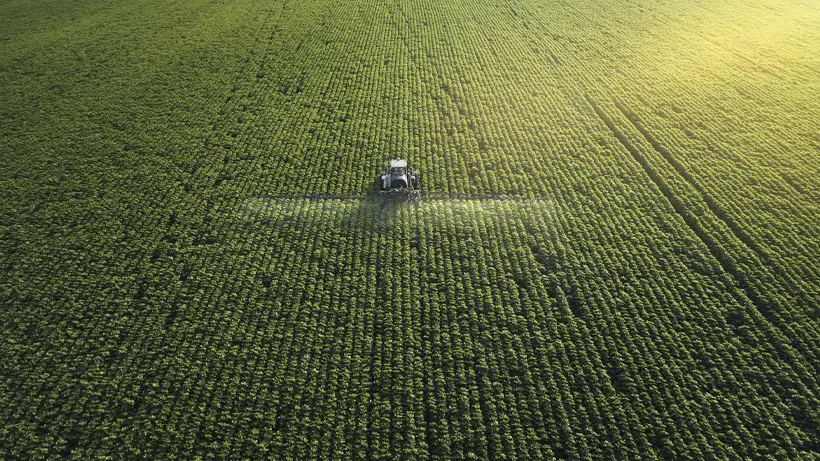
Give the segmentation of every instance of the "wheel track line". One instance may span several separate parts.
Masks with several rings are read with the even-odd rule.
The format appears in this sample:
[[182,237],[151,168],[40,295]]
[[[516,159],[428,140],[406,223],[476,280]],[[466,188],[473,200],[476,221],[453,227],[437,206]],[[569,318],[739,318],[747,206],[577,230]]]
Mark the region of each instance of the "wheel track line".
[[[672,167],[688,184],[698,192],[710,211],[730,229],[737,239],[754,252],[754,253],[765,265],[777,268],[778,275],[787,276],[780,266],[769,257],[764,251],[720,205],[714,201],[704,188],[700,185],[672,155],[668,150],[664,147],[642,126],[636,121],[637,117],[629,111],[617,100],[612,100],[615,106],[630,123],[646,140]],[[788,277],[788,282],[794,286],[795,281]],[[615,133],[614,127],[609,128]]]
[[[812,301],[812,295],[782,262],[769,254],[724,210],[703,187],[699,185],[669,151],[665,148],[643,127],[637,121],[633,113],[629,111],[618,101],[613,99],[613,103],[621,113],[643,137],[655,151],[659,153],[681,178],[698,193],[710,212],[731,231],[734,236],[752,253],[745,259],[759,269],[763,269],[762,277],[739,268],[738,263],[732,262],[732,258],[725,257],[730,267],[734,267],[737,271],[728,271],[765,318],[788,337],[793,337],[792,332],[788,325],[782,325],[788,321],[783,318],[773,321],[772,317],[781,317],[773,311],[776,307],[761,311],[760,307],[772,303],[767,297],[766,289],[769,284],[778,287],[778,292],[793,298],[798,305],[790,316],[796,315],[800,318],[811,319],[817,308],[816,302]],[[818,331],[810,326],[808,331],[811,340],[816,341]],[[816,359],[808,349],[800,352],[812,362]],[[758,278],[758,283],[749,283],[748,278]],[[772,268],[772,273],[768,272],[764,268]],[[709,231],[701,230],[708,235]],[[802,350],[802,345],[796,349]],[[710,252],[715,253],[710,247]]]
[[[737,54],[737,50],[732,50],[723,45],[718,44],[700,32],[697,36],[716,49],[735,55]],[[767,98],[766,95],[771,96],[771,93],[759,85],[755,85],[752,89],[747,88],[754,94],[754,98],[758,101],[765,101],[772,98]],[[787,151],[793,148],[773,139],[765,139],[766,149],[773,149],[779,152]],[[801,285],[801,278],[800,274],[791,274],[792,279],[788,283],[797,287]],[[587,18],[588,23],[595,25],[599,29],[603,29],[605,25],[603,22]],[[782,272],[789,271],[788,264],[782,263],[778,266],[778,272]],[[717,137],[709,136],[713,142],[726,138],[718,133],[711,133]],[[759,65],[753,61],[744,58],[746,63],[759,71]],[[779,257],[778,251],[769,251],[770,259],[773,254],[775,258]],[[800,253],[811,254],[811,251],[804,249],[801,244]],[[657,57],[650,55],[646,55],[645,58],[657,61]],[[726,222],[723,216],[732,216],[732,213],[725,213],[722,215],[717,215]],[[804,298],[811,298],[811,294],[804,293],[800,296]],[[667,21],[674,21],[673,18],[667,15],[663,15]],[[644,104],[647,108],[656,107],[652,104],[648,103]],[[734,154],[739,154],[739,152],[733,149],[730,152]],[[575,8],[574,5],[567,4],[567,8]],[[748,240],[753,242],[755,238],[749,238]],[[754,234],[749,234],[747,230],[746,235],[750,235],[754,237]],[[765,261],[767,265],[771,265],[769,261]],[[703,192],[699,191],[706,197],[708,197]],[[749,245],[749,242],[744,241],[745,244]],[[623,88],[619,93],[624,93]],[[720,190],[716,191],[719,195]],[[648,32],[647,29],[642,32]],[[760,251],[756,252],[760,255]],[[740,59],[740,57],[734,56]]]
[[[715,43],[701,34],[698,34],[701,38],[711,45],[716,47],[724,51],[734,53],[734,51],[728,49],[724,46]],[[587,22],[596,26],[597,29],[604,29],[605,24],[602,22],[597,20],[591,19],[587,16],[585,16]],[[761,100],[761,93],[760,89],[756,87],[755,91],[754,91],[756,99]],[[565,2],[565,7],[578,11],[575,5],[571,4]],[[797,275],[798,282],[793,279],[788,282],[793,285],[799,285],[800,276]],[[780,145],[771,147],[778,150],[778,151],[788,147]],[[779,270],[781,272],[789,269],[784,267],[784,265],[780,263]],[[668,15],[664,15],[667,21],[673,21]],[[647,107],[653,107],[653,104],[646,104]],[[724,213],[723,216],[732,216],[728,213]],[[579,10],[579,17],[584,16]],[[754,241],[754,238],[749,238],[748,241]],[[803,297],[810,297],[810,295],[804,294]],[[756,64],[752,63],[756,67],[760,67]],[[759,255],[761,251],[757,251]],[[744,241],[747,245],[749,243]],[[768,261],[765,262],[770,265]],[[759,244],[757,248],[760,248]],[[777,256],[776,252],[774,256]],[[702,193],[705,197],[707,196]],[[653,59],[657,58],[651,57]]]
[[[669,187],[665,180],[655,171],[646,159],[615,126],[612,121],[588,95],[583,95],[588,103],[620,143],[640,165],[653,182],[692,231],[704,244],[714,259],[718,261],[725,273],[729,275],[763,317],[785,336],[790,345],[794,347],[781,327],[771,318],[772,314],[765,306],[765,301],[761,299],[743,278],[737,275],[738,271],[732,261],[718,249],[717,243],[697,221],[693,215],[688,211],[686,206]],[[743,305],[743,300],[737,300]]]

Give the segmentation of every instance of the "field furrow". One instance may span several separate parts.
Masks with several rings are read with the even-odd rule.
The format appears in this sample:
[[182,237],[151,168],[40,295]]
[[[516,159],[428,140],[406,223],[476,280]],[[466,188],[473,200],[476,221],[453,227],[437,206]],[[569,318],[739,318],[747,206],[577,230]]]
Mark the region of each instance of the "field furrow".
[[[0,324],[0,457],[12,459],[96,458],[371,459],[767,459],[814,460],[820,455],[819,327],[820,102],[820,8],[811,1],[736,0],[646,1],[327,0],[71,2],[0,0]],[[379,174],[390,159],[406,159],[421,177],[419,201],[388,200],[377,193]]]

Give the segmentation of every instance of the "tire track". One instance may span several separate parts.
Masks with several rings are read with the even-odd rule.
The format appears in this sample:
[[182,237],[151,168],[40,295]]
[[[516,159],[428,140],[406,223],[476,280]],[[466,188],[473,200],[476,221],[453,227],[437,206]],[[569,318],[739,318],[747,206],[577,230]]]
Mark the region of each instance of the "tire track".
[[[647,141],[693,189],[699,193],[709,210],[729,228],[737,239],[754,252],[759,259],[767,266],[776,267],[779,276],[788,276],[777,263],[773,261],[765,252],[720,205],[715,202],[707,192],[665,148],[643,127],[638,123],[634,114],[629,111],[618,101],[613,101],[614,105],[621,113]],[[790,284],[795,285],[795,281],[788,277]]]
[[[598,116],[621,144],[641,167],[673,207],[676,213],[680,215],[691,230],[705,245],[714,259],[718,261],[725,272],[730,275],[737,284],[745,293],[759,311],[767,320],[772,321],[772,314],[765,304],[746,283],[745,278],[737,275],[737,269],[731,259],[720,249],[720,245],[714,240],[698,222],[696,218],[689,212],[686,206],[672,190],[663,178],[652,167],[647,159],[635,148],[614,123],[588,95],[583,95]],[[690,182],[691,178],[683,178]]]
[[[729,290],[733,297],[742,305],[748,301],[770,326],[777,330],[782,336],[781,340],[786,342],[800,355],[810,363],[815,363],[815,353],[810,346],[816,342],[816,331],[812,328],[794,330],[794,319],[806,317],[801,310],[789,309],[778,302],[779,293],[769,294],[765,290],[773,280],[768,273],[747,275],[739,265],[745,257],[739,261],[725,249],[699,221],[689,208],[672,190],[669,185],[651,165],[649,161],[626,137],[615,125],[611,118],[601,109],[595,101],[585,94],[585,98],[598,116],[646,173],[695,235],[704,243],[712,257],[720,264],[723,270],[747,298],[739,297],[739,293],[734,290]],[[761,285],[751,285],[762,274]],[[719,216],[715,216],[718,221],[727,224]],[[694,188],[702,196],[705,194]],[[775,282],[784,280],[775,278]],[[784,306],[787,310],[781,312]],[[813,370],[818,370],[814,365]]]

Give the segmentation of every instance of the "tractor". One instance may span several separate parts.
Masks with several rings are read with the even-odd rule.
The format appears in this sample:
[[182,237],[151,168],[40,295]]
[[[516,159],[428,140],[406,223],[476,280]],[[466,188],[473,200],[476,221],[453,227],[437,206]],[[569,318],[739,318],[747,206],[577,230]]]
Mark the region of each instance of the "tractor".
[[400,160],[390,160],[388,164],[388,168],[381,173],[379,184],[380,193],[385,196],[403,198],[417,201],[419,192],[419,177],[418,173],[408,166],[408,162],[405,158]]

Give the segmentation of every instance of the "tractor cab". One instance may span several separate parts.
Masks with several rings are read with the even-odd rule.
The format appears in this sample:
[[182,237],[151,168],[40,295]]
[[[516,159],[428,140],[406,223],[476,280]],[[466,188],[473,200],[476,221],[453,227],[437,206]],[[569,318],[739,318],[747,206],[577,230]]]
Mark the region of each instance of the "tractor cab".
[[381,173],[381,191],[400,190],[404,190],[413,191],[418,185],[418,179],[417,175],[408,165],[407,160],[390,160],[387,169]]

